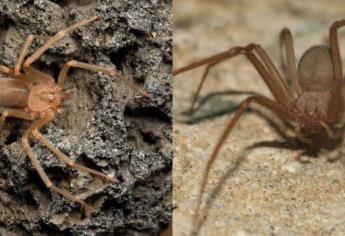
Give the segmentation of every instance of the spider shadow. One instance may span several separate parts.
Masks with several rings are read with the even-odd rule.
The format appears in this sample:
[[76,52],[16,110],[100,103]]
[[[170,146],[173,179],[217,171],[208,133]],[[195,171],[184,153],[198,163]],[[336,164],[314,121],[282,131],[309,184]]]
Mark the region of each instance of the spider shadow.
[[[281,148],[285,149],[294,150],[301,150],[303,151],[296,156],[296,160],[304,164],[308,164],[310,161],[303,161],[300,157],[306,154],[308,157],[317,158],[321,150],[312,150],[303,146],[303,143],[290,138],[289,140],[277,141],[263,141],[255,143],[246,147],[242,153],[231,166],[223,176],[221,176],[220,180],[214,188],[211,193],[206,202],[204,206],[197,216],[198,220],[196,226],[193,225],[193,236],[197,236],[200,232],[202,227],[208,218],[209,214],[208,214],[210,210],[213,203],[218,195],[222,190],[227,180],[234,176],[242,163],[246,160],[246,158],[250,153],[252,151],[258,148],[265,147]],[[336,160],[328,160],[332,162]],[[345,166],[345,162],[343,165]]]
[[[209,212],[213,203],[216,199],[216,198],[223,189],[227,180],[233,177],[239,169],[241,165],[246,159],[250,152],[257,148],[263,147],[267,147],[282,148],[293,150],[297,150],[301,149],[301,143],[297,142],[290,143],[290,140],[282,141],[262,141],[246,147],[244,151],[237,158],[234,163],[230,166],[225,174],[221,176],[220,180],[214,188],[211,193],[211,194],[206,201],[203,208],[198,212],[200,213],[196,216],[198,219],[197,224],[192,226],[193,228],[193,236],[197,236],[200,232],[202,227],[207,220],[209,215]],[[309,152],[309,150],[305,150],[301,155],[308,154],[306,155],[311,155],[314,157],[318,156],[316,152]],[[299,159],[298,160],[303,163],[308,163]]]
[[[222,116],[233,113],[237,110],[239,106],[239,102],[235,102],[230,99],[224,99],[225,96],[234,96],[245,95],[249,96],[258,95],[257,93],[250,91],[227,90],[220,92],[214,92],[206,95],[197,100],[197,105],[193,112],[189,109],[180,113],[185,118],[176,119],[176,121],[187,124],[193,125]],[[282,139],[291,141],[294,139],[288,136],[287,136],[285,131],[287,126],[292,127],[287,123],[280,119],[273,120],[272,117],[259,109],[249,107],[245,113],[254,113],[265,120],[277,133]]]
[[234,112],[237,108],[237,104],[229,99],[223,99],[227,96],[240,95],[256,95],[258,94],[250,91],[246,91],[226,90],[227,91],[216,92],[210,93],[204,96],[198,98],[196,105],[193,111],[189,109],[181,112],[180,114],[184,118],[175,119],[179,122],[187,124],[196,124],[208,120]]
[[[193,112],[189,110],[182,112],[181,114],[186,116],[186,119],[180,119],[179,121],[183,123],[190,124],[195,124],[228,114],[230,114],[236,111],[239,105],[228,99],[224,99],[225,96],[242,95],[257,95],[256,93],[249,91],[245,91],[227,90],[220,92],[214,92],[200,98]],[[243,154],[239,156],[227,171],[220,179],[220,181],[215,187],[211,193],[210,197],[206,201],[203,210],[199,211],[198,215],[196,217],[198,218],[197,225],[193,226],[193,235],[198,235],[203,225],[207,219],[210,207],[214,201],[216,197],[222,190],[226,181],[233,176],[234,176],[240,165],[245,159],[247,152],[251,150],[245,150]],[[283,130],[279,126],[274,123],[266,116],[261,112],[257,110],[251,108],[246,112],[254,112],[261,116],[271,124],[278,132],[281,136],[285,136]],[[251,148],[254,149],[255,147]]]
[[209,211],[213,203],[217,196],[222,190],[224,186],[226,181],[230,178],[234,176],[240,165],[245,159],[245,153],[241,154],[227,171],[221,178],[219,182],[211,193],[210,197],[207,199],[205,204],[203,210],[200,211],[199,215],[195,216],[198,218],[197,224],[195,227],[193,224],[193,236],[197,236],[199,234],[202,227],[206,221],[207,220]]

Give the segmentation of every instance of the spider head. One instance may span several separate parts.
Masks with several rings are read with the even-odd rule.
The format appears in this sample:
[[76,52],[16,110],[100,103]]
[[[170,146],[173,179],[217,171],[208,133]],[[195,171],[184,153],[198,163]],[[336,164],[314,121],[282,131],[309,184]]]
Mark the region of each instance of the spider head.
[[299,123],[301,128],[305,133],[310,134],[319,134],[322,130],[322,126],[320,122],[320,121],[315,113],[304,113],[299,116]]

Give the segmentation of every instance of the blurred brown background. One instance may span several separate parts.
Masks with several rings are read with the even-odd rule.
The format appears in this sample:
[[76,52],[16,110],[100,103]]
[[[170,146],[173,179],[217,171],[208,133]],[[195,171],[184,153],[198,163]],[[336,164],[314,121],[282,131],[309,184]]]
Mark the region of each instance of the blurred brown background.
[[[229,138],[212,170],[204,198],[204,202],[208,199],[212,199],[208,205],[199,235],[345,235],[345,175],[344,158],[330,163],[327,158],[333,153],[325,153],[316,158],[310,158],[306,164],[296,160],[301,151],[284,148],[278,143],[284,141],[270,124],[268,119],[261,117],[254,109],[245,114]],[[262,44],[277,66],[280,65],[278,35],[283,27],[289,27],[294,37],[295,52],[298,59],[310,46],[328,43],[329,26],[336,20],[345,18],[345,1],[284,1],[264,0],[260,1],[218,0],[209,1],[193,0],[174,0],[174,68],[176,69],[198,59],[209,56],[236,46],[243,46],[252,42]],[[223,63],[214,69],[202,92],[200,101],[205,102],[192,118],[180,113],[189,108],[191,100],[203,72],[202,68],[174,77],[174,143],[175,149],[174,174],[174,235],[187,235],[190,229],[201,178],[206,163],[227,122],[233,114],[233,109],[245,96],[229,95],[229,90],[258,92],[264,95],[271,96],[268,90],[251,64],[242,56]],[[345,29],[339,31],[342,54],[345,59]],[[250,146],[263,141],[276,145],[276,147],[264,146],[246,150]]]

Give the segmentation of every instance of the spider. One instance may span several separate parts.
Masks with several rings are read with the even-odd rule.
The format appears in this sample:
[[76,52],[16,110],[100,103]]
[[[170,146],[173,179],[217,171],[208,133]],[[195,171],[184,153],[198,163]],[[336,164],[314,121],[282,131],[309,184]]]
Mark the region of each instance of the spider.
[[344,81],[342,77],[342,63],[339,48],[337,30],[345,25],[345,19],[333,23],[329,29],[329,45],[321,45],[313,46],[306,51],[301,58],[297,69],[294,51],[292,34],[288,28],[284,28],[280,34],[280,42],[282,59],[285,75],[289,83],[283,79],[280,73],[263,48],[258,44],[252,43],[242,47],[233,47],[228,50],[187,65],[174,71],[174,76],[201,66],[207,65],[189,111],[193,113],[197,99],[211,68],[226,60],[239,55],[245,55],[254,67],[272,94],[274,99],[259,95],[250,96],[240,103],[239,107],[227,125],[215,147],[210,158],[207,163],[202,180],[198,197],[196,210],[193,219],[193,223],[195,227],[200,208],[202,196],[204,192],[212,165],[216,159],[226,139],[252,102],[269,109],[282,118],[284,122],[293,127],[299,141],[309,147],[329,149],[334,148],[342,139],[344,124]]
[[[76,163],[63,153],[44,137],[40,130],[44,126],[53,121],[56,113],[60,113],[62,104],[70,95],[64,87],[65,81],[70,68],[77,68],[100,72],[110,76],[115,76],[121,79],[144,97],[150,97],[147,93],[141,90],[125,78],[114,68],[105,68],[73,60],[69,61],[64,65],[59,73],[58,78],[56,83],[53,77],[36,69],[31,66],[46,51],[61,40],[73,30],[91,23],[99,19],[98,15],[91,18],[83,20],[65,29],[58,32],[52,37],[44,36],[29,35],[21,48],[17,61],[13,69],[2,65],[0,67],[0,72],[8,76],[0,79],[0,86],[2,89],[0,92],[0,127],[8,117],[12,117],[26,120],[33,121],[21,138],[21,143],[33,166],[48,189],[61,195],[73,202],[80,204],[87,216],[96,210],[83,200],[73,195],[69,191],[61,189],[53,185],[51,181],[41,166],[37,158],[29,144],[29,139],[33,138],[37,140],[51,151],[61,161],[71,168],[86,172],[110,182],[114,184],[118,182],[116,178],[110,176]],[[28,51],[31,45],[35,39],[42,39],[47,41],[31,55],[27,57]]]

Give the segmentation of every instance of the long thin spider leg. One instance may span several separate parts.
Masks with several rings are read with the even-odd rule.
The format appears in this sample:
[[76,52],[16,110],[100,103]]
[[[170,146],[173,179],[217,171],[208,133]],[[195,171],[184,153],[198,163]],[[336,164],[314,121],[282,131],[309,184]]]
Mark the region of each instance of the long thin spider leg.
[[217,63],[232,57],[240,54],[243,53],[244,49],[244,47],[234,47],[228,50],[209,57],[203,59],[196,62],[190,64],[181,68],[177,69],[173,71],[173,76],[175,76],[182,73],[193,69],[204,65]]
[[30,126],[25,132],[21,140],[23,147],[25,151],[28,155],[33,166],[37,171],[42,180],[46,186],[48,188],[55,192],[57,192],[71,201],[79,204],[85,209],[85,213],[88,215],[95,211],[93,207],[89,205],[82,200],[74,196],[69,192],[56,187],[53,184],[49,178],[46,174],[39,162],[37,158],[30,147],[28,139],[30,138],[33,131],[39,129],[46,124],[52,121],[54,117],[54,112],[52,111],[47,111],[40,119],[36,121],[32,124]]
[[101,72],[110,76],[113,76],[118,78],[125,82],[125,83],[137,92],[141,94],[141,95],[145,97],[150,98],[150,95],[144,91],[143,91],[136,86],[129,80],[126,78],[118,71],[114,68],[106,68],[86,63],[80,62],[73,60],[71,60],[66,63],[61,70],[59,74],[58,80],[58,84],[62,89],[64,86],[65,80],[69,70],[72,67],[84,69],[94,71]]
[[53,36],[41,47],[34,53],[24,61],[24,67],[28,67],[35,61],[46,51],[61,40],[69,33],[77,28],[78,28],[91,23],[99,19],[98,15],[93,17],[89,19],[86,19],[75,24],[65,29],[60,31]]
[[173,76],[175,76],[181,73],[191,70],[200,66],[206,65],[202,78],[199,84],[196,92],[193,98],[189,111],[192,115],[194,113],[195,105],[198,98],[200,94],[202,88],[205,83],[205,82],[210,70],[215,66],[225,60],[229,59],[242,53],[242,47],[234,47],[229,50],[204,59],[188,65],[173,71]]
[[331,54],[333,65],[334,72],[335,76],[335,80],[341,80],[342,78],[342,62],[340,54],[339,47],[338,39],[337,30],[342,27],[345,26],[345,20],[341,20],[333,23],[330,27],[330,42]]
[[[290,30],[287,28],[285,28],[281,31],[280,36],[281,60],[285,68],[285,72],[287,75],[288,79],[290,79],[292,84],[293,89],[299,97],[302,93],[302,89],[298,81],[297,75],[297,71],[293,43],[293,39]],[[285,52],[286,62],[284,59],[284,50],[285,48]]]
[[[270,90],[271,92],[278,102],[287,107],[290,107],[292,97],[289,93],[286,86],[281,78],[279,73],[275,67],[273,63],[265,52],[260,45],[250,44],[245,47],[234,47],[226,51],[204,59],[181,68],[174,71],[172,75],[177,75],[184,72],[188,71],[200,66],[207,65],[211,66],[207,67],[200,85],[199,85],[197,94],[194,96],[198,96],[205,81],[209,69],[216,64],[221,62],[227,59],[243,54],[246,56],[253,65]],[[251,51],[255,50],[258,54],[259,58]],[[261,58],[262,62],[259,60]]]
[[328,113],[327,115],[330,122],[336,121],[338,115],[344,111],[344,98],[342,94],[343,83],[342,78],[342,62],[339,49],[337,30],[345,25],[345,20],[341,20],[333,23],[330,28],[330,40],[331,56],[333,65],[334,75],[335,76],[334,81],[334,85],[332,89],[332,96],[329,103]]
[[16,63],[14,67],[14,76],[18,76],[20,73],[21,66],[24,60],[26,55],[27,55],[29,48],[35,39],[42,39],[46,40],[50,37],[49,36],[31,35],[29,35],[23,45],[20,52]]
[[217,62],[210,64],[207,65],[204,72],[201,80],[198,87],[196,92],[193,98],[191,106],[189,111],[193,114],[194,112],[195,106],[197,99],[198,98],[202,88],[204,84],[208,74],[209,74],[210,69],[221,62],[223,61],[218,61],[220,62]]
[[32,133],[34,137],[38,139],[38,140],[55,154],[62,162],[66,163],[69,167],[82,171],[87,172],[94,175],[113,183],[117,183],[118,181],[117,179],[108,175],[102,173],[93,169],[91,169],[82,165],[80,165],[71,160],[42,135],[38,130],[33,130]]
[[0,109],[0,114],[1,112],[0,121],[0,127],[3,125],[7,117],[13,117],[22,119],[27,120],[33,120],[34,117],[30,114],[26,112],[23,110],[19,109],[1,108]]
[[270,75],[272,80],[274,81],[277,87],[281,89],[280,92],[282,92],[282,97],[284,97],[283,101],[287,101],[285,105],[290,105],[292,102],[292,95],[291,95],[285,82],[282,78],[279,72],[276,67],[263,48],[258,44],[251,44],[247,46],[247,57],[249,57],[251,53],[250,49],[253,48],[255,52],[256,51],[263,63]]
[[279,115],[283,118],[290,121],[295,121],[296,117],[294,113],[276,102],[262,96],[253,96],[244,100],[240,105],[238,109],[226,127],[222,135],[213,151],[211,157],[208,161],[206,166],[202,180],[200,189],[197,200],[197,205],[195,213],[193,218],[192,235],[194,235],[194,228],[197,224],[198,217],[201,205],[202,195],[204,192],[210,171],[212,165],[216,159],[220,150],[226,139],[243,114],[252,102],[254,102],[267,108],[273,111]]

